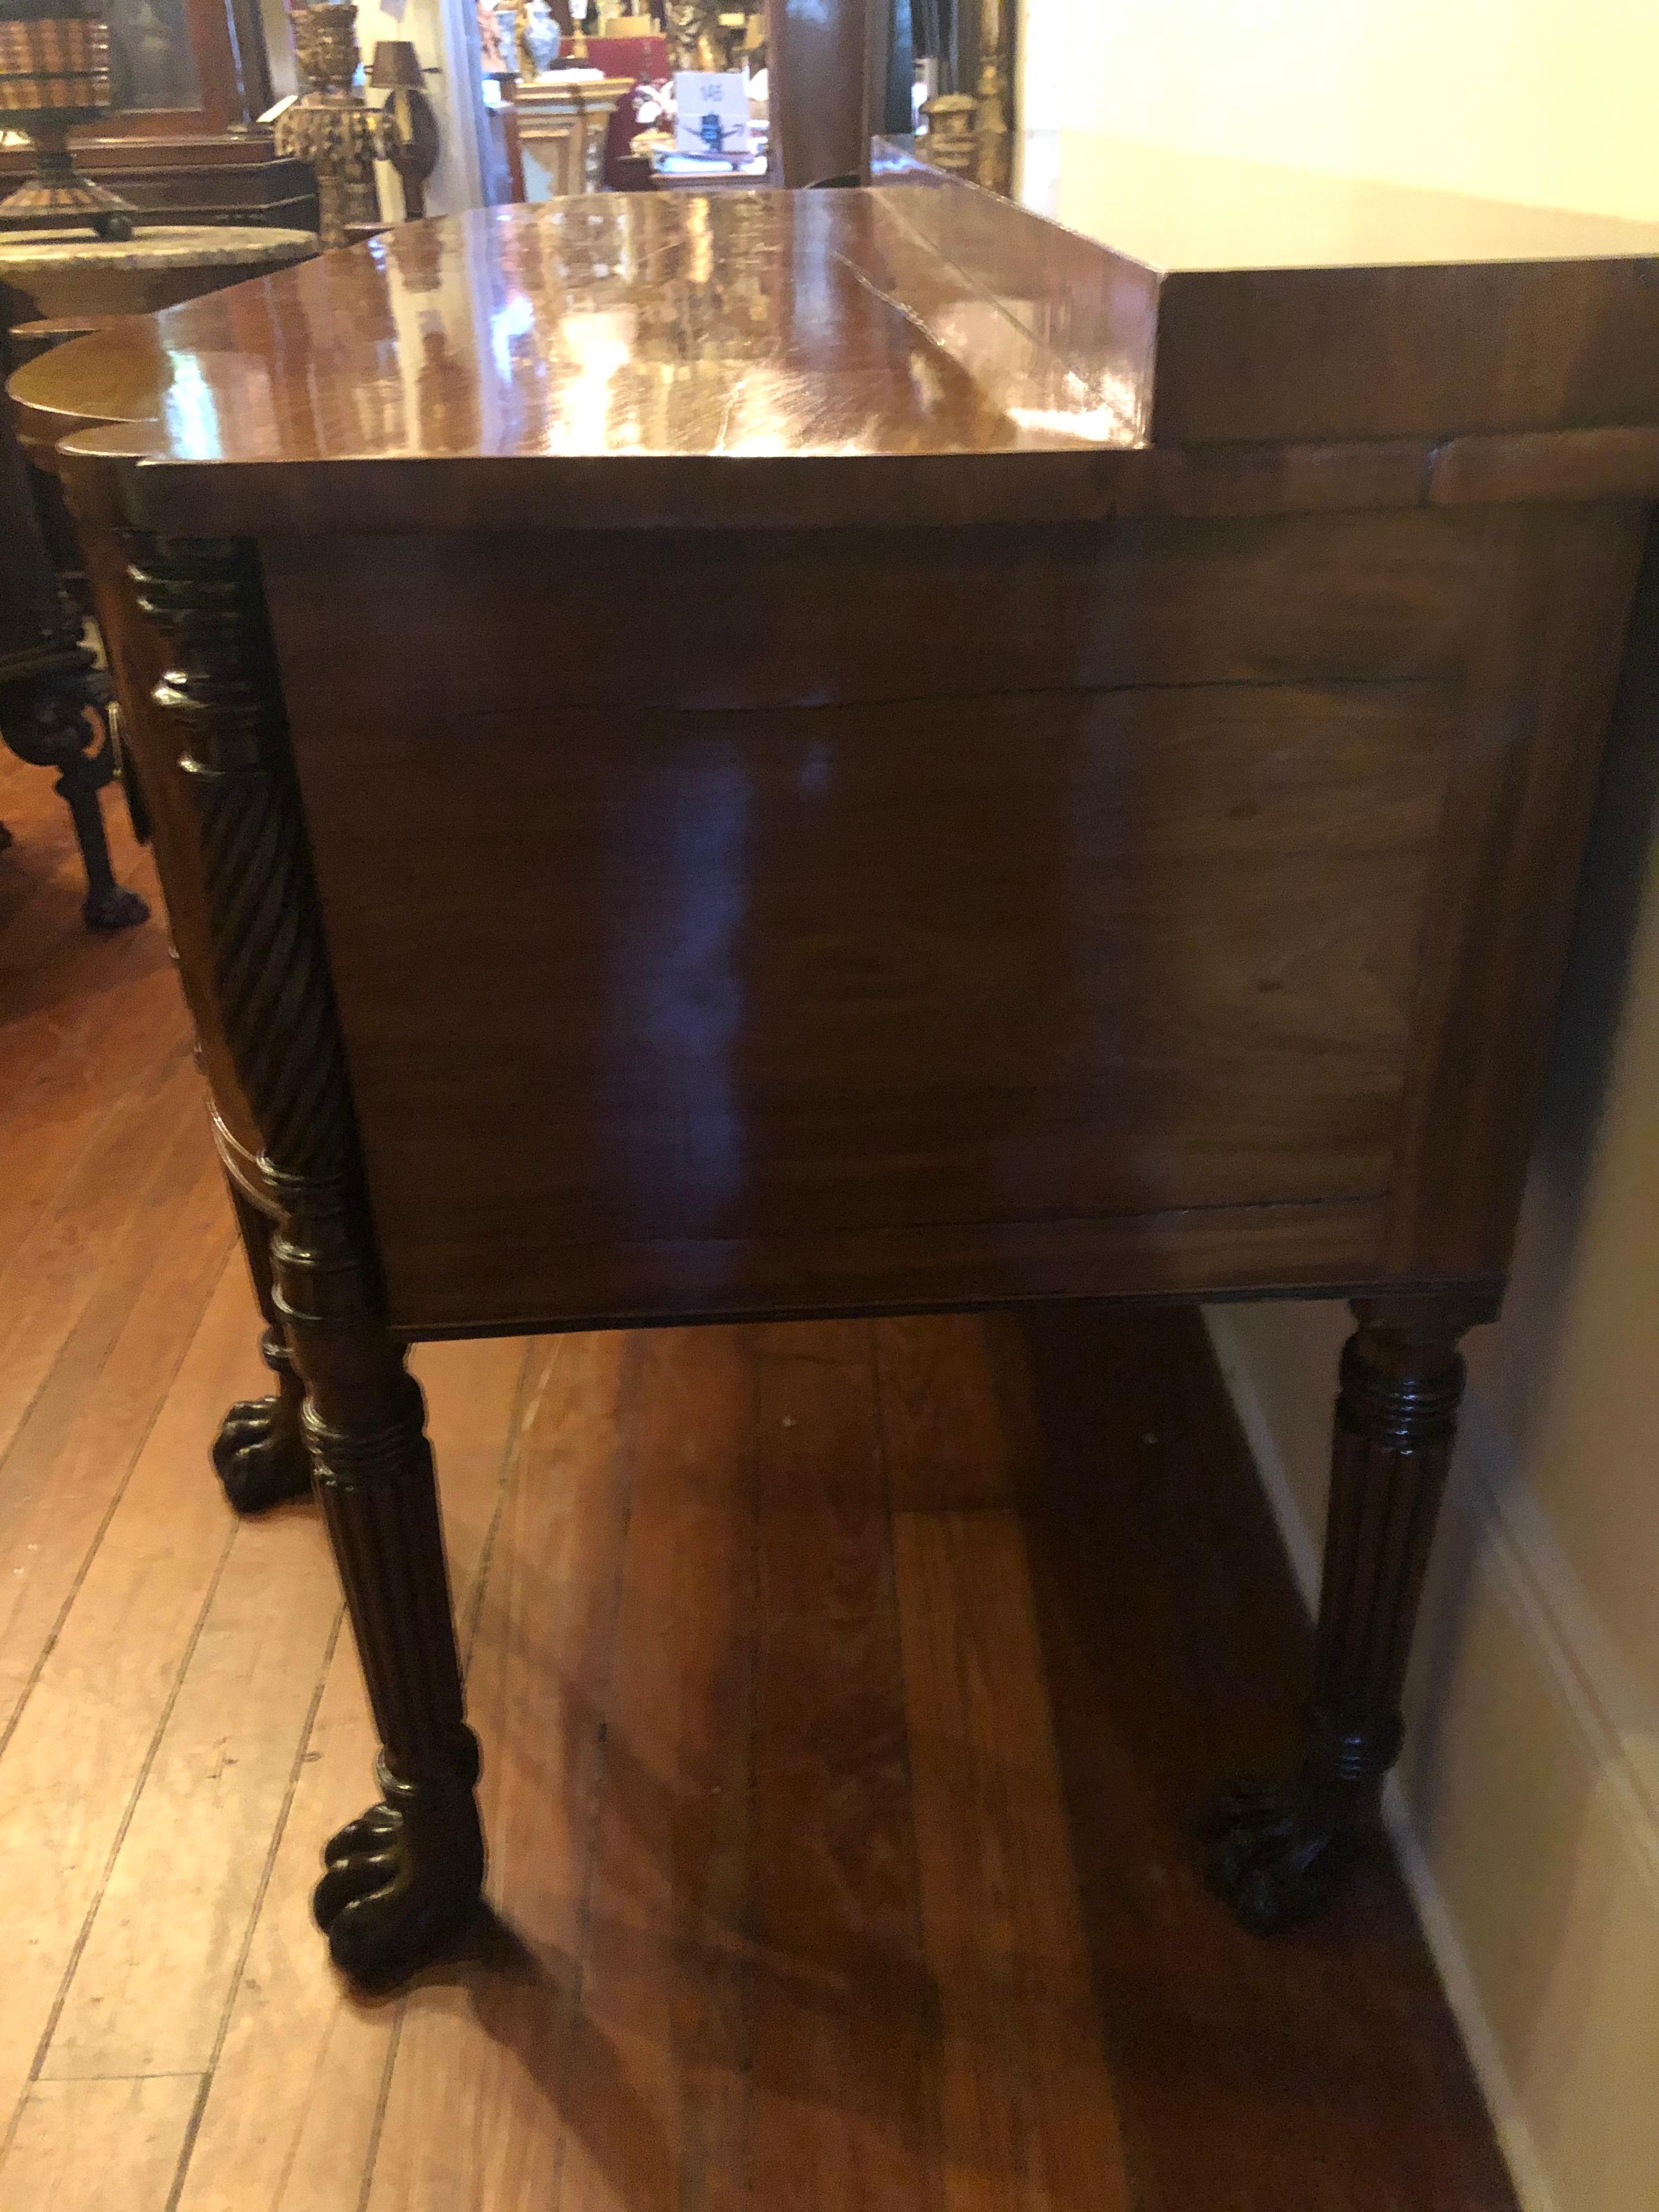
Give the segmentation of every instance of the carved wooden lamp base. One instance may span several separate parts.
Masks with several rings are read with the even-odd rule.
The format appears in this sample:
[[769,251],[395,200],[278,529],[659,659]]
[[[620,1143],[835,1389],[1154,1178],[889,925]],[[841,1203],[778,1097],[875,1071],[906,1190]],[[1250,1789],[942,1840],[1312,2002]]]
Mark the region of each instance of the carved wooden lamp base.
[[89,230],[96,239],[117,243],[132,239],[137,211],[129,202],[75,169],[64,127],[35,126],[30,131],[37,155],[37,172],[0,202],[0,231]]
[[30,137],[36,156],[36,172],[0,204],[0,229],[89,228],[102,240],[131,240],[135,211],[128,202],[76,171],[68,142],[70,126],[97,121],[112,105],[109,30],[103,9],[88,0],[13,0],[0,23],[0,118]]

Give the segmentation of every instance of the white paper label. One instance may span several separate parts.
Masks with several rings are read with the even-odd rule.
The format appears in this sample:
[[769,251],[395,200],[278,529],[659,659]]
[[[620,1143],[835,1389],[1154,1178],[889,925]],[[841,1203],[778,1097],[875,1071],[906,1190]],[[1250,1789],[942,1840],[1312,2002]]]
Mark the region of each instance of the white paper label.
[[679,153],[745,160],[752,151],[748,85],[746,74],[681,71],[675,74],[677,118],[676,147]]

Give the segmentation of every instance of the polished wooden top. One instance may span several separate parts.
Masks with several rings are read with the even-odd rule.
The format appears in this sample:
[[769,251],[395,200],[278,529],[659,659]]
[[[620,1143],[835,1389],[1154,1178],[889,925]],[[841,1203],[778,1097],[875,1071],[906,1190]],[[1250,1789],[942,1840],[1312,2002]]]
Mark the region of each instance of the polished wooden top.
[[1012,209],[925,167],[925,141],[878,141],[876,176],[891,184],[933,179],[937,217],[917,224],[979,282],[1007,287],[1019,261],[1045,270],[1032,294],[1032,326],[1077,320],[1091,301],[1116,323],[1138,314],[1150,328],[1146,428],[1154,444],[1582,429],[1659,422],[1659,227],[1374,183],[1079,134],[1030,134],[1018,145]]
[[[869,191],[598,196],[402,226],[364,245],[88,338],[21,369],[13,384],[32,441],[115,462],[133,522],[198,533],[511,524],[724,524],[1027,519],[1205,502],[1399,503],[1428,497],[1449,437],[1642,429],[1638,471],[1654,469],[1659,410],[1659,230],[1364,188],[1271,176],[1254,218],[1229,193],[1238,166],[1162,155],[1117,177],[1062,149],[1053,204],[1101,232],[1093,239],[895,157],[897,179]],[[1248,446],[1297,448],[1248,493],[1214,491]],[[1145,466],[1158,448],[1213,448],[1194,469]],[[1212,270],[1189,265],[1201,236],[1225,243]],[[1437,262],[1423,201],[1449,207]],[[1393,260],[1336,263],[1342,238]],[[1175,252],[1184,220],[1188,260],[1171,269],[1136,256]]]
[[329,254],[283,282],[237,286],[88,343],[18,387],[21,398],[151,425],[131,448],[192,463],[467,456],[842,456],[995,451],[1134,441],[1136,393],[1103,379],[1086,391],[1048,349],[1025,334],[903,220],[904,194],[866,191],[793,194],[758,190],[716,197],[612,194],[484,210],[392,228],[357,248]]
[[[1108,350],[1080,365],[1039,341],[906,221],[907,192],[755,192],[714,195],[610,195],[482,211],[401,228],[271,282],[239,287],[64,350],[15,385],[26,408],[122,426],[90,443],[166,466],[217,464],[224,470],[389,462],[625,463],[635,475],[656,463],[839,462],[1085,451],[1137,442],[1145,404],[1132,368]],[[573,501],[611,496],[580,469],[550,471]]]

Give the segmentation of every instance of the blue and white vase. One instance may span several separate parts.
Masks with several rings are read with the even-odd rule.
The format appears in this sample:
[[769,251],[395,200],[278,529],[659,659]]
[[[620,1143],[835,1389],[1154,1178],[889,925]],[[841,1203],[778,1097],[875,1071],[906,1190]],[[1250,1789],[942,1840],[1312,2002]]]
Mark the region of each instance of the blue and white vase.
[[560,55],[562,42],[561,28],[547,0],[527,0],[521,15],[522,43],[534,73],[541,76],[550,70]]

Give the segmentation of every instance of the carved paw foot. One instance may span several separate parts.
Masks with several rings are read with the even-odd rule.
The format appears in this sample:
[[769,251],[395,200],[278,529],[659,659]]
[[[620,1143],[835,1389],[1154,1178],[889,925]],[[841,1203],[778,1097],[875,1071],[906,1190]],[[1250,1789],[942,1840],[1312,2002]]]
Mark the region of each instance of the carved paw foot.
[[325,1872],[313,1895],[313,1912],[337,1966],[360,1983],[383,1986],[415,1968],[435,1944],[471,1917],[480,1896],[484,1863],[482,1832],[471,1787],[453,1784],[422,1789],[383,1777],[389,1797],[340,1831],[325,1849]]
[[96,932],[111,933],[141,924],[149,918],[149,907],[139,895],[115,884],[106,890],[90,892],[83,903],[82,913],[87,927]]
[[1366,1794],[1299,1777],[1287,1782],[1244,1781],[1224,1790],[1203,1825],[1209,1848],[1206,1870],[1209,1887],[1229,1904],[1242,1923],[1254,1933],[1267,1934],[1319,1915],[1335,1896],[1363,1842],[1370,1802]]
[[240,1514],[258,1513],[285,1499],[307,1493],[310,1486],[309,1458],[300,1425],[298,1403],[278,1395],[268,1398],[238,1402],[226,1414],[212,1448],[213,1462],[232,1507]]

